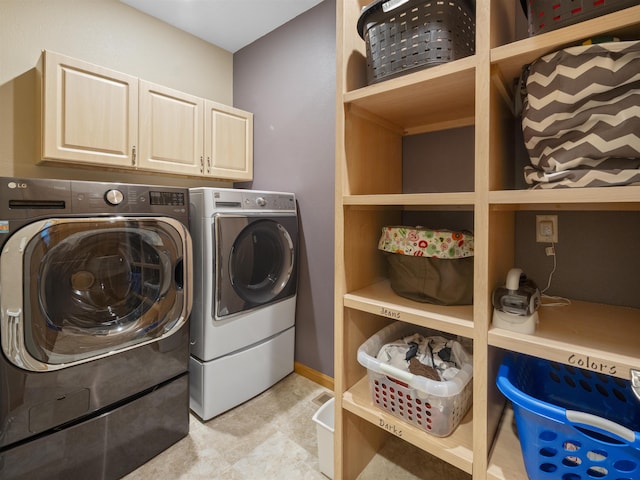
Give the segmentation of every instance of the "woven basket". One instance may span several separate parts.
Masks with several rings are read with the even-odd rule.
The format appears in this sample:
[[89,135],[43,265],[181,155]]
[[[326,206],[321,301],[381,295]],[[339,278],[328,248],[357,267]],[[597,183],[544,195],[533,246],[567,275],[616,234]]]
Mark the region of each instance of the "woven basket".
[[638,0],[528,0],[528,5],[529,35],[533,36],[600,16],[638,4]]
[[425,68],[449,62],[475,53],[475,23],[474,14],[468,0],[378,0],[363,9],[357,24],[359,35],[366,41],[367,65],[367,75],[369,84]]

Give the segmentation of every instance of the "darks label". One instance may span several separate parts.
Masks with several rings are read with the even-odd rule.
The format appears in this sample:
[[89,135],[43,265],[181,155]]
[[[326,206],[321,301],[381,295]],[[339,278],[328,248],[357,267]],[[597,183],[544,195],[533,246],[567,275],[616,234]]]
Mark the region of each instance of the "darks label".
[[397,437],[401,437],[403,436],[403,432],[401,428],[398,428],[395,424],[391,424],[387,422],[382,418],[380,418],[379,421],[379,426],[384,429],[397,436]]

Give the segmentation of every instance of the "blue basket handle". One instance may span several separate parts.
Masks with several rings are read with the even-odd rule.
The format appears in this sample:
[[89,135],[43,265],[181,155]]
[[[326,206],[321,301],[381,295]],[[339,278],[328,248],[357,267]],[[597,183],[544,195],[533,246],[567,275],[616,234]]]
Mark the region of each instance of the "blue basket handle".
[[[600,433],[610,437],[617,442],[624,439],[624,443],[628,443],[637,449],[640,449],[640,438],[636,439],[636,433],[628,428],[604,418],[583,412],[571,410],[566,410],[566,416],[567,420],[576,426],[584,426],[594,428]],[[637,445],[632,444],[637,443]]]

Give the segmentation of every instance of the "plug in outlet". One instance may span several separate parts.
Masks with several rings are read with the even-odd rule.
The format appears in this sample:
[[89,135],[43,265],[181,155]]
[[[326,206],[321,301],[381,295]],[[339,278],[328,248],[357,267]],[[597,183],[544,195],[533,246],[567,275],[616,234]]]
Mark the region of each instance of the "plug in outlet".
[[557,215],[536,215],[536,242],[545,243],[558,243],[558,222]]

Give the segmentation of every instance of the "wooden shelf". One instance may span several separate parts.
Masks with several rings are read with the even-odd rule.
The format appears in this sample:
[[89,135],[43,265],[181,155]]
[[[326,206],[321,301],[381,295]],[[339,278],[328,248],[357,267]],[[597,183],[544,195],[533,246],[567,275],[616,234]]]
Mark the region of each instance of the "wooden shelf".
[[508,82],[519,77],[523,66],[546,54],[576,43],[581,39],[587,39],[591,37],[609,33],[622,37],[633,36],[637,38],[639,33],[638,23],[640,19],[640,6],[635,6],[626,9],[556,30],[498,47],[491,50],[491,63],[497,65],[503,78]]
[[[575,301],[568,307],[542,307],[536,334],[528,335],[491,327],[491,290],[502,282],[515,261],[521,229],[516,211],[606,211],[614,218],[617,212],[640,212],[640,186],[527,190],[505,189],[514,186],[514,150],[525,147],[514,143],[513,79],[519,77],[522,67],[544,55],[598,35],[611,34],[623,39],[640,38],[640,5],[516,42],[519,5],[511,0],[476,0],[476,55],[366,86],[365,44],[353,28],[367,0],[337,0],[337,91],[335,275],[336,429],[335,480],[355,480],[386,439],[400,429],[402,439],[472,475],[474,480],[527,480],[519,441],[513,427],[513,413],[495,384],[496,370],[505,351],[514,351],[627,379],[640,364],[640,309]],[[474,347],[473,414],[469,413],[449,438],[434,437],[373,405],[364,368],[357,361],[357,348],[373,333],[395,320],[470,338]],[[386,268],[374,243],[381,226],[420,216],[446,219],[443,223],[472,216],[475,244],[474,305],[449,307],[417,302],[395,295],[385,277]],[[403,136],[473,126],[473,155],[459,172],[428,169],[432,162],[441,162],[450,157],[445,142],[456,142],[455,132],[433,135],[427,140],[439,143],[424,153],[425,193],[401,194],[404,174],[413,175],[414,163],[403,164],[406,142]],[[464,183],[454,176],[469,175]]]
[[475,193],[471,192],[447,192],[443,193],[423,193],[367,195],[345,195],[342,201],[343,205],[356,206],[391,206],[414,207],[421,207],[425,210],[456,210],[473,211],[475,200]]
[[514,422],[514,413],[512,408],[506,407],[503,414],[500,425],[493,444],[487,475],[487,480],[529,480],[525,472],[524,462],[521,449]]
[[375,406],[372,401],[368,378],[364,377],[343,395],[342,404],[344,408],[373,424],[395,434],[404,440],[468,473],[472,473],[473,454],[472,439],[472,408],[449,437],[440,437],[434,436],[398,418]]
[[392,291],[388,280],[384,280],[367,287],[344,295],[344,306],[405,322],[414,324],[466,337],[473,338],[473,306],[442,306],[418,302],[399,296]]
[[473,210],[475,198],[475,193],[471,192],[449,192],[445,193],[398,194],[362,195],[351,195],[343,197],[343,205],[400,206],[426,206],[431,207],[435,206],[452,207],[451,209],[456,209]]
[[489,200],[492,209],[521,210],[542,209],[540,208],[571,210],[571,209],[594,210],[640,210],[640,186],[622,186],[616,187],[567,189],[554,189],[493,191],[489,193]]
[[571,305],[562,307],[541,307],[539,311],[540,321],[533,335],[522,334],[498,328],[491,328],[489,332],[489,344],[498,347],[527,354],[626,379],[631,378],[630,369],[637,369],[640,364],[640,349],[637,344],[640,337],[640,309],[576,301],[572,301]]
[[383,119],[400,128],[407,134],[419,133],[473,125],[475,110],[475,77],[476,57],[472,56],[403,76],[368,86],[344,94],[344,103],[358,108]]

